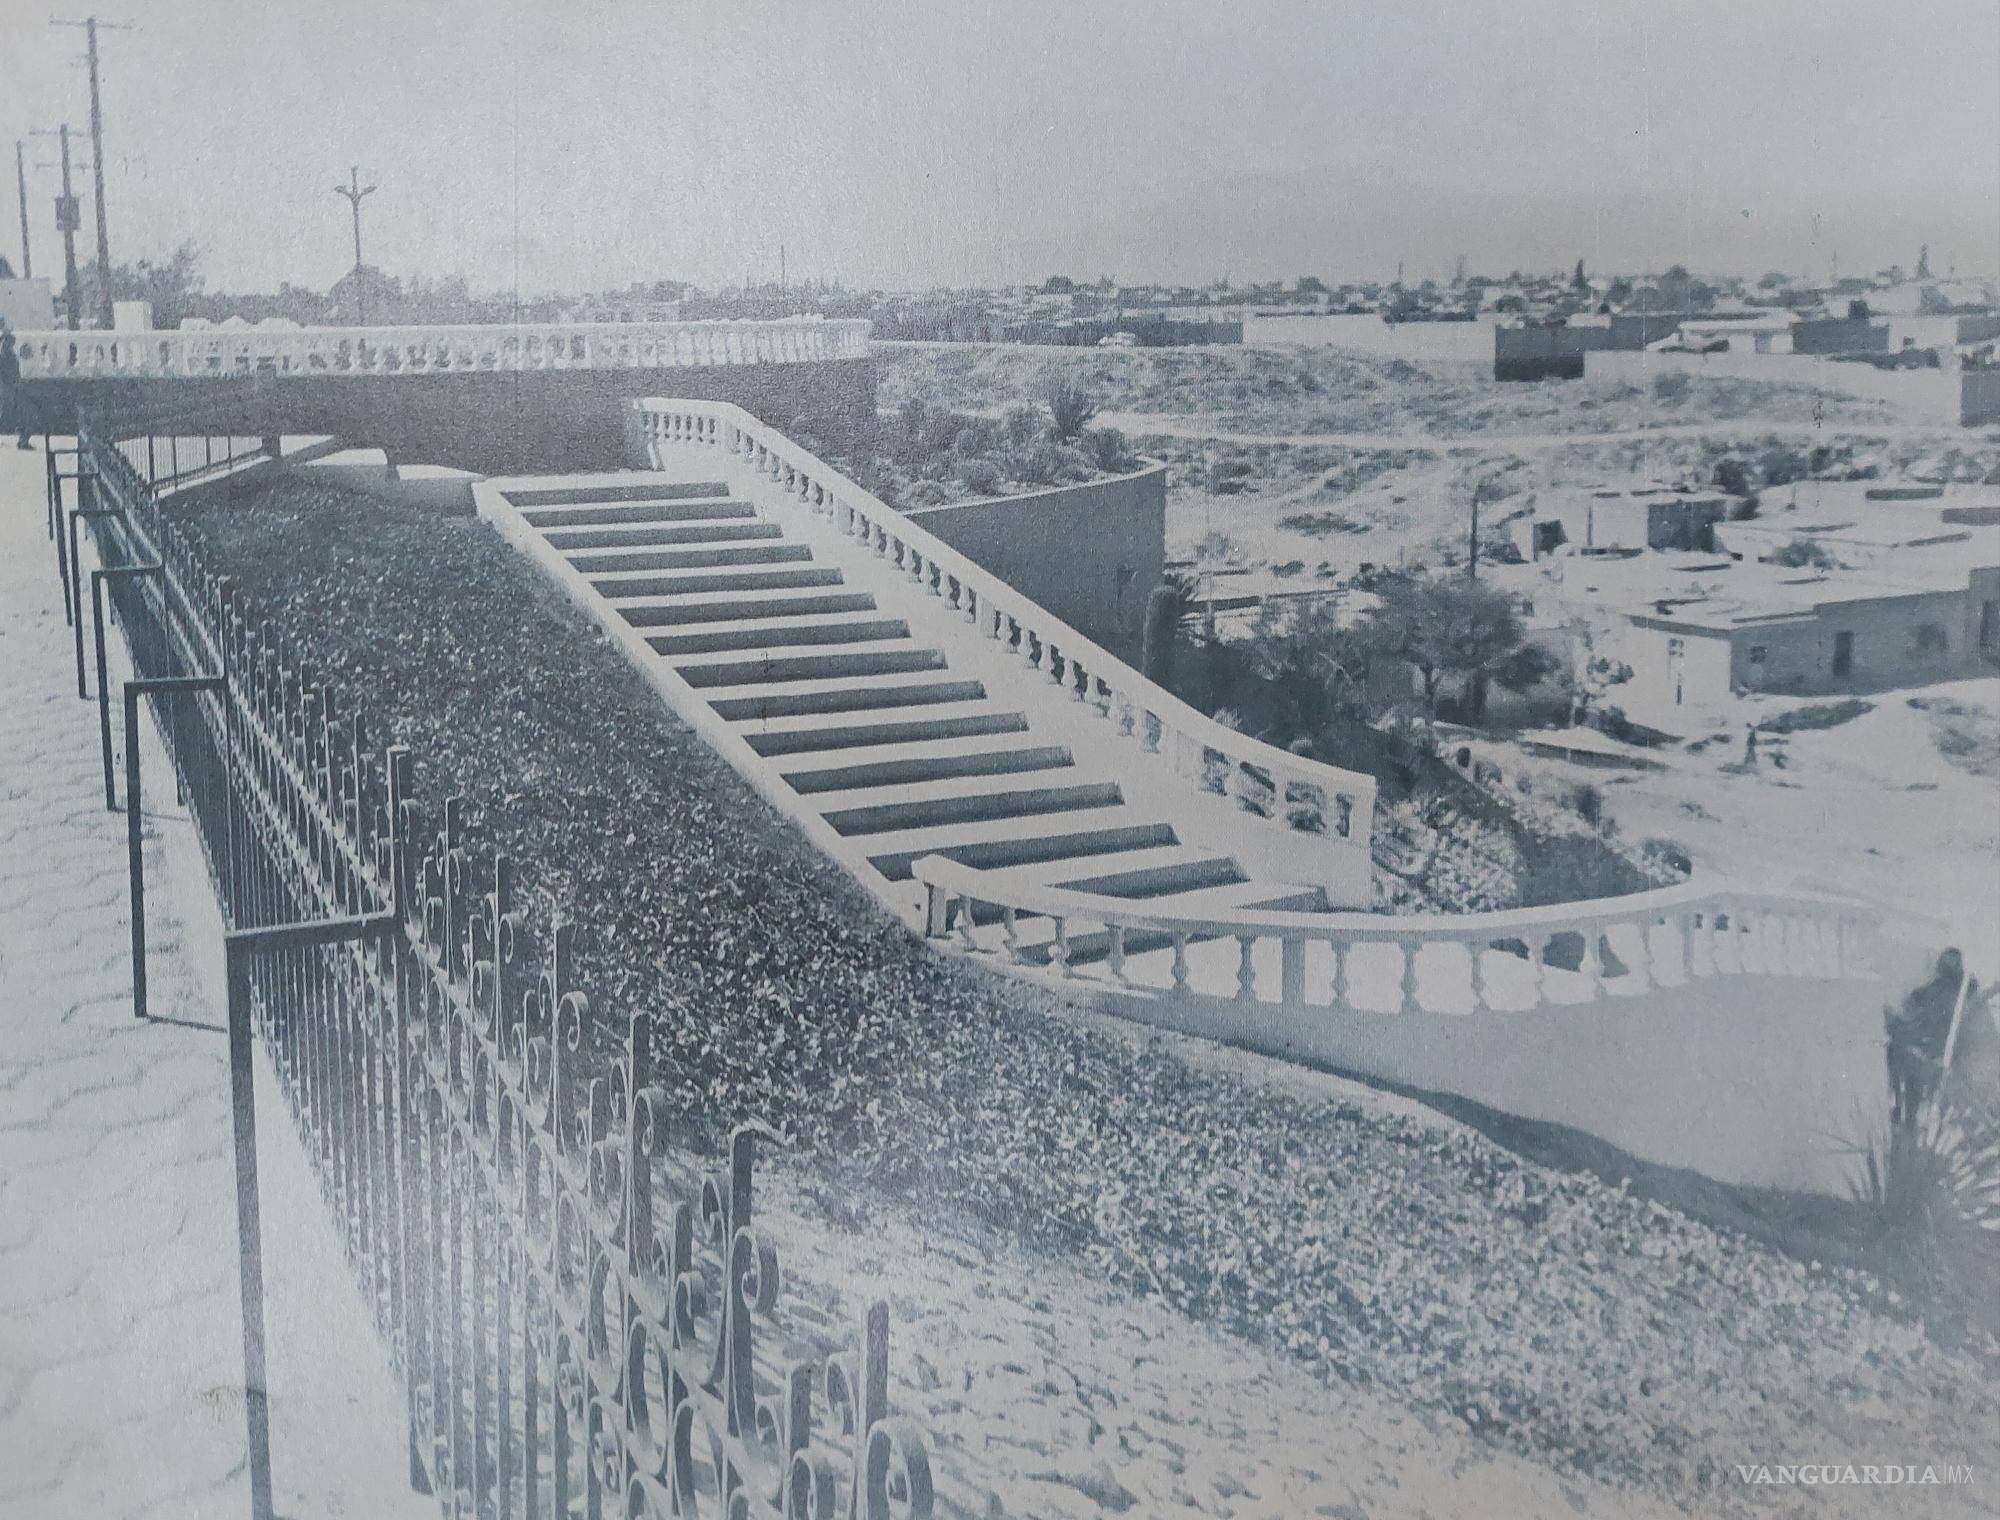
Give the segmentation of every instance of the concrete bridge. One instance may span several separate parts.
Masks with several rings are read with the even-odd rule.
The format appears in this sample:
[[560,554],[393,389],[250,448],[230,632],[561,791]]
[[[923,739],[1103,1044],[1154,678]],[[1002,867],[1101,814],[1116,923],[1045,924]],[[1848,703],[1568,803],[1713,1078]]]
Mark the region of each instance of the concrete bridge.
[[800,318],[777,321],[628,324],[506,324],[348,328],[188,328],[142,332],[34,331],[17,333],[25,393],[41,431],[72,432],[78,407],[113,405],[157,413],[200,401],[205,393],[254,381],[249,402],[231,401],[240,425],[264,435],[334,434],[349,446],[382,448],[394,460],[449,465],[481,473],[612,468],[622,461],[624,403],[635,397],[658,395],[732,403],[786,427],[804,420],[826,437],[844,437],[872,424],[876,396],[867,322]]

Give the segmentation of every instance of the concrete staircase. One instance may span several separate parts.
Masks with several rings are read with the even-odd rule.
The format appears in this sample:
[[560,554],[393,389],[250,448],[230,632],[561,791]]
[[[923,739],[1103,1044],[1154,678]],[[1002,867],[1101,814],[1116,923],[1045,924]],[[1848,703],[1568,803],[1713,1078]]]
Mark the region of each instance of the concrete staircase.
[[[1329,903],[1322,887],[1253,877],[1230,853],[1191,841],[1159,810],[1134,800],[1113,767],[1070,742],[1059,692],[1047,687],[996,692],[977,670],[955,667],[942,643],[917,636],[886,587],[857,585],[844,569],[714,481],[628,476],[495,484],[482,509],[559,578],[652,669],[654,680],[698,727],[721,723],[743,746],[721,746],[766,792],[831,829],[846,864],[908,917],[920,910],[911,864],[929,854],[1000,872],[1006,881],[1093,892],[1196,915],[1250,908],[1325,911]],[[1012,927],[1025,959],[1046,958],[1053,926],[1040,915],[1020,914]],[[1069,939],[1072,963],[1104,955],[1102,934]]]

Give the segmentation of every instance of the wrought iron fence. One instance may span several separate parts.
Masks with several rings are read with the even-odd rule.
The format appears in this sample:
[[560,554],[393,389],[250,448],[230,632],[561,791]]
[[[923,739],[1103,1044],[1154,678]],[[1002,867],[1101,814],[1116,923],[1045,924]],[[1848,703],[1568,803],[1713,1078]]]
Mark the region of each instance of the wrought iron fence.
[[[134,887],[135,1002],[144,1013],[139,703],[149,701],[225,911],[254,1510],[271,1513],[250,1044],[260,1034],[360,1286],[407,1391],[411,1481],[456,1516],[926,1517],[933,1508],[928,1454],[920,1432],[888,1411],[888,1310],[871,1304],[853,1347],[782,1366],[772,1317],[781,1289],[776,1249],[753,1215],[753,1152],[770,1130],[738,1128],[723,1168],[689,1192],[664,1180],[667,1109],[647,1014],[624,1020],[622,1050],[595,1070],[585,1063],[585,1031],[606,1021],[574,984],[569,927],[532,944],[507,861],[478,853],[452,800],[428,814],[413,793],[410,752],[383,744],[345,695],[313,674],[162,510],[157,436],[86,417],[76,447],[81,499],[67,509],[52,479],[51,533],[88,526],[100,561],[91,578],[108,805],[116,807],[102,609],[116,616],[136,675],[125,687],[126,791]],[[74,552],[64,562],[81,641]]]

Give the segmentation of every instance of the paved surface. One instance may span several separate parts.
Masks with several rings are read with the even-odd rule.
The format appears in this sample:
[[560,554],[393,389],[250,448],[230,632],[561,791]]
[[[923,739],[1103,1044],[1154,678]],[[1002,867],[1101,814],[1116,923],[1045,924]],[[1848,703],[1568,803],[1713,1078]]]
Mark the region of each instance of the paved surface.
[[[0,452],[0,1023],[0,1518],[243,1515],[248,1509],[226,1041],[215,974],[221,925],[204,893],[187,821],[167,807],[149,819],[148,866],[153,1022],[131,1016],[124,819],[103,809],[94,704],[76,699],[71,647],[43,522],[40,455]],[[284,1516],[435,1514],[405,1489],[400,1400],[268,1077],[260,1092],[275,1486]],[[156,797],[171,801],[163,757],[151,767]]]

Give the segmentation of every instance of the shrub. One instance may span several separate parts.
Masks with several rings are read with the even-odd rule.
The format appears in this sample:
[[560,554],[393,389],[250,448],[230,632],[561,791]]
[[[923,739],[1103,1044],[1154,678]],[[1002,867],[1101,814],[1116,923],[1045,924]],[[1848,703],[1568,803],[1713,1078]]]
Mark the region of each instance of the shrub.
[[1681,373],[1663,373],[1654,377],[1651,388],[1654,400],[1664,403],[1677,403],[1685,399],[1691,388],[1690,377]]
[[1571,792],[1569,802],[1574,811],[1588,823],[1599,827],[1603,821],[1603,794],[1600,788],[1591,783],[1580,783]]
[[1725,457],[1716,463],[1713,479],[1715,487],[1732,496],[1746,497],[1752,494],[1748,467],[1742,460],[1732,457]]
[[1076,439],[1098,410],[1096,403],[1082,387],[1067,379],[1056,379],[1049,384],[1044,397],[1053,433],[1058,440],[1066,442]]
[[1652,837],[1644,841],[1640,851],[1642,860],[1683,877],[1692,875],[1693,863],[1690,852],[1677,841],[1660,837]]
[[1748,521],[1758,518],[1760,511],[1760,499],[1753,492],[1742,499],[1731,509],[1730,516],[1732,521]]
[[1837,702],[1801,706],[1760,720],[1756,725],[1759,731],[1781,734],[1833,728],[1873,711],[1873,703],[1859,699],[1845,699]]
[[1043,436],[1046,430],[1039,414],[1034,408],[1025,405],[1013,407],[1007,414],[1003,425],[1007,442],[1017,448],[1025,447]]
[[1783,545],[1770,556],[1770,563],[1789,568],[1831,568],[1836,562],[1824,546],[1805,538],[1793,538]]
[[1081,435],[1080,444],[1098,470],[1112,474],[1128,472],[1136,467],[1137,461],[1130,448],[1124,434],[1118,429],[1106,427],[1089,429]]
[[959,468],[959,477],[970,492],[977,496],[993,496],[1000,492],[1003,482],[1003,476],[999,466],[992,458],[967,458]]
[[1047,485],[1055,483],[1060,477],[1062,466],[1061,454],[1055,444],[1047,442],[1027,446],[1011,454],[1008,459],[1009,473],[1023,482],[1034,485]]

